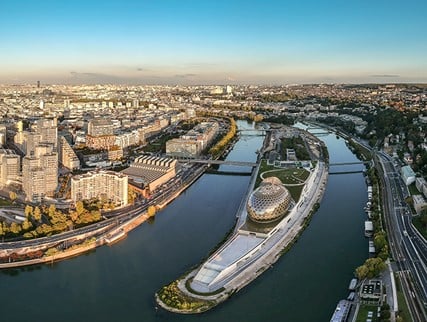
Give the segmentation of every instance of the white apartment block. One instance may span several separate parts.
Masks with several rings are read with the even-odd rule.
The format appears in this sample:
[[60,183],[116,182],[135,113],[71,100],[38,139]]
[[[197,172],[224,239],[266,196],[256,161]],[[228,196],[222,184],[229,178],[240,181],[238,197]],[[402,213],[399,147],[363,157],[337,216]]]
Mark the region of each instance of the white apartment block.
[[119,205],[124,206],[128,204],[128,177],[123,174],[110,171],[99,170],[80,175],[73,176],[71,180],[71,197],[74,202],[81,200],[87,200],[95,198],[110,200]]
[[53,146],[50,144],[46,144],[37,146],[33,154],[28,155],[23,158],[22,167],[22,172],[23,190],[26,195],[26,200],[35,201],[39,201],[46,196],[52,197],[54,195],[58,182],[57,174],[58,176],[58,154],[53,150]]

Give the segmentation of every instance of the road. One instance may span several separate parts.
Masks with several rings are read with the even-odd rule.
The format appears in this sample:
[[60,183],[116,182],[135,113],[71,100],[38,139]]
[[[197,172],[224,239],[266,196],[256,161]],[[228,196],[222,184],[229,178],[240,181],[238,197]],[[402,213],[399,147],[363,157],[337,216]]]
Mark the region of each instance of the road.
[[160,187],[154,192],[149,200],[139,200],[133,205],[107,213],[103,215],[106,219],[95,224],[46,237],[43,237],[34,239],[0,243],[0,254],[6,255],[17,251],[24,248],[39,248],[42,246],[53,247],[51,246],[74,240],[79,236],[86,234],[93,236],[102,232],[113,229],[121,224],[138,216],[143,212],[151,205],[158,205],[167,200],[183,187],[188,184],[205,170],[206,165],[193,165],[187,167],[182,171],[173,179]]
[[398,170],[394,167],[393,160],[386,154],[379,152],[375,161],[376,166],[382,178],[383,188],[383,201],[385,217],[385,222],[388,233],[391,253],[396,263],[394,270],[397,271],[413,321],[427,321],[426,309],[427,301],[427,247],[426,242],[419,234],[411,222],[412,216],[411,210],[405,201],[407,194],[407,189],[399,174]]

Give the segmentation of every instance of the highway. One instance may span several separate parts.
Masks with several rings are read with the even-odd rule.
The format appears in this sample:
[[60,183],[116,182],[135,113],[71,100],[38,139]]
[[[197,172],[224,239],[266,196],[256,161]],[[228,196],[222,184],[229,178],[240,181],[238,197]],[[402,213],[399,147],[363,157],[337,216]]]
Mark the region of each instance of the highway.
[[23,248],[39,248],[43,246],[49,247],[75,239],[82,235],[87,234],[91,236],[95,236],[106,231],[111,230],[127,221],[136,217],[147,210],[150,205],[158,205],[167,200],[184,186],[188,184],[198,176],[205,171],[206,165],[193,165],[186,167],[176,177],[160,187],[154,192],[149,200],[139,200],[133,205],[107,213],[103,214],[106,219],[91,225],[46,237],[43,237],[34,239],[0,243],[0,254],[6,255]]
[[395,168],[391,157],[383,153],[379,152],[375,161],[377,169],[382,176],[383,190],[383,195],[384,215],[390,245],[391,253],[396,263],[395,271],[397,271],[413,321],[427,321],[426,309],[427,301],[427,248],[426,241],[421,237],[412,224],[411,220],[412,216],[411,210],[405,201],[407,194],[407,189],[398,172]]

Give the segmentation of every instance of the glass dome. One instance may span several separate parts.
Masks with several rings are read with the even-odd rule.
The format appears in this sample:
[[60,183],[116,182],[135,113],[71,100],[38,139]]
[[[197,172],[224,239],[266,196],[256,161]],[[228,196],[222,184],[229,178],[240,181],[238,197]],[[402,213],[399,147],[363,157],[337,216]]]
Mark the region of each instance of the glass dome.
[[291,200],[290,192],[283,186],[281,181],[276,177],[270,177],[263,180],[261,184],[250,196],[247,203],[247,209],[250,219],[256,222],[271,222],[285,215],[289,207]]

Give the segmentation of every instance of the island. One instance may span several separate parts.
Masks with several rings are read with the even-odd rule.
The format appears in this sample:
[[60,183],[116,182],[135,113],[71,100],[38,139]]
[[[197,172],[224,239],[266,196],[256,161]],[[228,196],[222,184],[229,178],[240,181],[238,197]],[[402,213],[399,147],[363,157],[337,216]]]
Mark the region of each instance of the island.
[[251,282],[278,260],[280,256],[288,250],[300,235],[319,206],[328,179],[328,157],[326,148],[320,140],[308,132],[297,128],[273,124],[266,138],[246,194],[237,213],[237,220],[234,230],[225,242],[215,251],[201,265],[184,276],[160,289],[155,295],[157,303],[163,308],[172,312],[188,314],[207,311],[225,300]]

